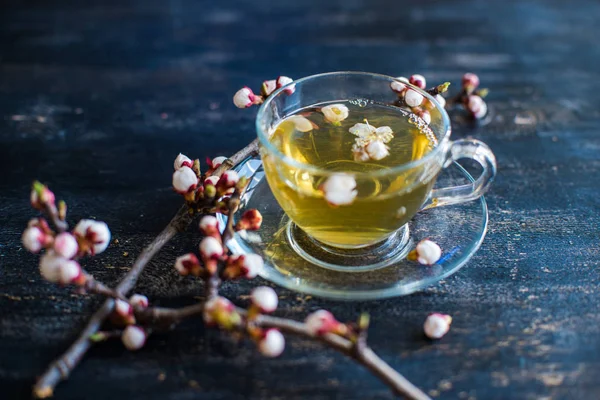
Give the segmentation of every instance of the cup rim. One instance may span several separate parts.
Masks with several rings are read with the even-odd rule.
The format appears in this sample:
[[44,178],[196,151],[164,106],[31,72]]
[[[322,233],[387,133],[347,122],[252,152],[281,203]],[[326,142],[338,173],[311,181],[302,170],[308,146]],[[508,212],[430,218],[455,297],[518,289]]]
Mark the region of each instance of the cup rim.
[[[336,71],[312,75],[295,80],[288,84],[274,91],[263,103],[258,110],[255,121],[255,125],[259,142],[268,150],[269,154],[273,154],[287,164],[295,168],[301,169],[315,174],[328,176],[333,175],[345,174],[357,177],[366,177],[383,176],[391,174],[395,174],[419,167],[435,157],[441,151],[447,147],[451,133],[450,119],[445,109],[439,104],[435,98],[425,91],[409,83],[404,82],[390,76],[382,74],[358,71]],[[334,76],[337,75],[358,75],[376,77],[403,83],[419,93],[432,102],[441,115],[444,131],[435,148],[420,159],[412,161],[389,168],[368,172],[349,172],[331,171],[318,167],[314,165],[300,162],[280,152],[274,145],[270,143],[267,132],[263,131],[260,122],[264,116],[266,109],[269,105],[282,91],[299,83],[317,78]]]

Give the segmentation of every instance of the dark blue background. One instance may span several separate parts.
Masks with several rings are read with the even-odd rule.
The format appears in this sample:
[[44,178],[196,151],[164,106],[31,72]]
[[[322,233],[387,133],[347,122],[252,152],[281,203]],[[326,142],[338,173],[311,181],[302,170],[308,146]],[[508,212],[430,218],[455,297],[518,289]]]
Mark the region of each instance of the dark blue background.
[[[301,319],[310,311],[326,306],[342,319],[353,319],[362,309],[372,314],[370,342],[377,353],[422,389],[441,399],[600,399],[600,300],[598,295],[600,142],[599,135],[600,48],[597,44],[600,5],[593,1],[392,1],[370,0],[322,1],[4,1],[0,16],[0,398],[27,398],[36,375],[71,342],[100,299],[78,295],[43,282],[37,271],[37,258],[21,249],[19,235],[32,214],[27,199],[29,184],[35,177],[44,181],[69,202],[72,221],[88,215],[107,221],[119,243],[85,267],[100,279],[113,284],[128,269],[137,253],[166,224],[181,203],[170,187],[172,160],[181,151],[196,157],[231,154],[253,138],[253,111],[234,109],[230,98],[242,84],[258,88],[262,81],[282,74],[297,77],[333,70],[362,70],[398,76],[420,71],[432,82],[450,80],[456,84],[464,71],[475,71],[490,90],[489,103],[494,119],[481,129],[454,115],[453,137],[475,136],[490,144],[498,157],[499,175],[489,195],[490,228],[483,246],[466,268],[435,287],[408,297],[369,303],[336,303],[278,290],[283,299],[280,315]],[[238,344],[192,320],[171,333],[153,336],[144,350],[131,355],[117,342],[98,345],[55,394],[59,399],[246,399],[342,399],[391,398],[389,390],[362,368],[308,340],[291,338],[282,358],[263,360],[248,341]],[[196,246],[197,236],[191,231],[166,247],[145,273],[139,288],[156,304],[175,306],[192,303],[203,291],[192,281],[178,278],[171,267],[174,257]],[[437,310],[454,316],[451,333],[435,344],[422,338],[421,326],[426,315]],[[241,305],[254,282],[228,285],[224,292]]]

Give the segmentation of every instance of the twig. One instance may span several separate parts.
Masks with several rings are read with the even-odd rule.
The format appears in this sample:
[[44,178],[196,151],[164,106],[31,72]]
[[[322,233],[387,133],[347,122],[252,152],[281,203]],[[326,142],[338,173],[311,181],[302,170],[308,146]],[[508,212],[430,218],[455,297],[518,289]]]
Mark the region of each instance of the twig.
[[[52,396],[55,386],[62,380],[66,379],[72,370],[80,361],[92,344],[89,338],[99,330],[102,324],[112,311],[114,306],[114,299],[107,299],[101,307],[93,315],[77,339],[62,355],[52,362],[44,373],[37,381],[33,388],[34,397],[45,398]],[[192,218],[189,214],[188,207],[184,204],[169,223],[157,237],[141,252],[131,269],[116,288],[117,292],[124,295],[133,288],[146,265],[157,252],[178,232],[184,230],[191,222]],[[219,176],[225,171],[250,156],[258,153],[258,142],[256,138],[255,140],[225,161],[211,175]],[[61,228],[57,224],[57,229]]]

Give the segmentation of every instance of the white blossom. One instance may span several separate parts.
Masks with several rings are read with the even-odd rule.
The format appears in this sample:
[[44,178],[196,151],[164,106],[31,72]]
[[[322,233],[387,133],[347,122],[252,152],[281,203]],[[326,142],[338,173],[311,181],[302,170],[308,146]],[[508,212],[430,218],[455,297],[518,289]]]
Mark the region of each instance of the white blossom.
[[251,295],[251,299],[252,303],[258,307],[261,311],[269,313],[274,311],[277,307],[278,303],[278,297],[276,293],[272,288],[266,286],[262,286],[256,288],[252,290]]
[[180,153],[176,158],[174,162],[174,170],[178,170],[180,168],[184,166],[190,167],[190,169],[193,165],[193,161],[188,157]]
[[396,80],[392,81],[390,84],[391,89],[395,92],[399,94],[403,93],[407,87],[406,84],[409,80],[404,77],[397,77]]
[[322,186],[321,189],[323,191],[325,199],[329,204],[337,206],[340,205],[347,205],[353,202],[357,195],[356,182],[353,176],[346,174],[340,174],[332,174]]
[[188,275],[191,271],[200,267],[200,263],[196,255],[192,253],[188,253],[177,258],[175,262],[174,267],[181,275]]
[[222,245],[216,238],[212,237],[205,237],[200,243],[199,248],[202,255],[207,258],[211,258],[216,259],[222,256],[224,251]]
[[75,227],[73,231],[74,234],[79,237],[89,241],[93,248],[93,254],[98,254],[106,250],[109,244],[111,236],[110,230],[105,222],[86,219],[82,219]]
[[118,300],[115,300],[114,310],[119,316],[127,318],[128,317],[132,315],[133,311],[131,304],[121,299],[116,299]]
[[184,166],[177,170],[173,173],[172,182],[173,187],[175,191],[181,194],[185,194],[196,188],[198,182],[198,178],[195,172],[190,168]]
[[322,112],[326,120],[332,123],[338,123],[344,120],[348,117],[349,113],[349,109],[343,104],[333,104],[321,108],[321,112]]
[[219,177],[215,176],[210,176],[204,180],[204,185],[211,185],[216,186],[217,182],[219,181]]
[[218,232],[218,221],[216,217],[211,215],[207,215],[203,217],[202,217],[199,223],[199,227],[201,231],[205,234],[209,235]]
[[376,132],[376,128],[369,124],[365,123],[356,123],[355,125],[350,128],[349,127],[349,132],[356,136],[360,138],[368,138],[368,137]]
[[55,238],[53,246],[55,252],[60,256],[70,259],[76,255],[78,251],[78,245],[77,241],[73,235],[67,232],[59,233]]
[[124,345],[128,350],[133,351],[141,349],[144,345],[146,341],[146,333],[141,327],[133,325],[128,325],[125,329],[122,334],[121,339]]
[[311,131],[315,128],[314,127],[310,120],[303,116],[297,115],[288,118],[288,121],[290,121],[294,123],[295,129],[299,131],[300,132],[307,132]]
[[276,357],[280,355],[283,351],[285,347],[285,341],[284,337],[279,330],[275,329],[269,329],[265,332],[265,336],[259,341],[258,346],[259,351],[266,357]]
[[452,322],[452,317],[448,315],[437,313],[435,313],[428,316],[425,321],[423,328],[426,336],[432,339],[439,339],[445,335],[449,331],[451,322]]
[[219,156],[214,158],[211,160],[211,168],[215,169],[219,167],[223,162],[227,160],[227,157],[223,156]]
[[434,242],[428,239],[424,239],[419,242],[416,247],[417,260],[420,264],[427,265],[432,265],[436,263],[440,259],[442,252],[440,246]]
[[222,313],[224,312],[229,313],[234,310],[234,306],[229,300],[221,296],[217,296],[210,299],[205,303],[203,311],[203,318],[204,322],[208,325],[214,325],[216,321],[215,320],[215,315],[221,312]]
[[378,140],[374,140],[367,145],[365,149],[371,159],[378,161],[388,156],[389,154],[389,147],[382,142]]
[[25,229],[22,235],[22,243],[25,248],[29,251],[33,253],[37,253],[43,248],[43,244],[45,235],[42,230],[35,226],[32,226],[26,229]]
[[366,150],[364,146],[361,146],[356,144],[352,146],[353,157],[354,161],[361,162],[365,162],[370,160],[370,157]]
[[277,89],[277,84],[276,80],[266,80],[268,81],[264,81],[261,87],[261,94],[266,97],[270,95],[271,93]]
[[420,105],[423,102],[424,96],[412,89],[408,89],[405,95],[404,99],[406,103],[409,107],[416,107]]
[[224,186],[222,187],[230,188],[236,185],[239,181],[239,175],[236,171],[232,170],[228,170],[223,173],[220,178],[218,184]]
[[247,108],[251,106],[257,102],[257,96],[253,93],[251,89],[247,87],[243,87],[242,89],[238,90],[235,94],[233,98],[233,102],[237,108]]
[[58,270],[59,278],[58,283],[65,285],[72,283],[78,278],[80,277],[81,273],[81,268],[78,262],[71,260],[65,260],[60,266]]
[[54,251],[50,250],[41,256],[39,266],[40,272],[43,278],[50,282],[54,283],[58,283],[61,278],[61,274],[60,269],[62,265],[68,261],[68,260],[64,258],[57,255]]
[[[285,76],[279,76],[276,81],[276,86],[278,89],[289,84],[293,82],[293,81],[294,80],[289,77]],[[284,89],[285,93],[289,95],[293,94],[295,90],[295,83]]]

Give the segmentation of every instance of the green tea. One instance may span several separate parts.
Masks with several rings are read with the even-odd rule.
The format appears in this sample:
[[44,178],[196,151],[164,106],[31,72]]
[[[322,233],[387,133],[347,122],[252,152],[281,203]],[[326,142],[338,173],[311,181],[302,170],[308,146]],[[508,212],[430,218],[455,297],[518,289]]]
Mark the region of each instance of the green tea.
[[[271,132],[270,143],[281,153],[298,163],[309,164],[309,168],[291,164],[267,152],[263,152],[263,163],[267,178],[274,195],[286,214],[306,233],[319,241],[336,247],[355,248],[371,245],[386,238],[404,224],[421,208],[427,197],[441,166],[423,162],[397,171],[393,168],[421,158],[435,147],[437,143],[432,131],[424,121],[408,110],[393,106],[361,101],[334,102],[347,108],[347,118],[332,123],[323,112],[330,103],[319,104],[299,110],[280,122]],[[332,172],[343,196],[347,192],[351,199],[330,196],[326,189],[332,186]],[[350,190],[339,185],[356,183]],[[339,176],[351,177],[339,183]]]

